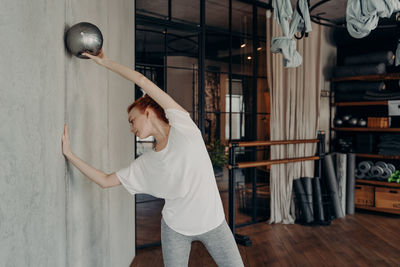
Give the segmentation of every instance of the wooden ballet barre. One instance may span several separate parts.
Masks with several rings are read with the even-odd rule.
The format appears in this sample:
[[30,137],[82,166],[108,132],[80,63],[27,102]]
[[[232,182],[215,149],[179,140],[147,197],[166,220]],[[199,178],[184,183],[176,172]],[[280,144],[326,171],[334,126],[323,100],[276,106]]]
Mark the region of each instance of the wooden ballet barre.
[[257,141],[237,142],[233,142],[229,143],[229,147],[245,147],[264,146],[278,145],[289,144],[294,144],[313,143],[317,143],[320,141],[317,139],[305,139],[303,140],[295,140],[267,141]]
[[[318,131],[318,139],[289,140],[273,141],[232,141],[228,143],[229,149],[229,164],[227,165],[229,170],[229,204],[228,208],[229,214],[229,226],[234,236],[237,243],[246,246],[250,246],[252,243],[248,236],[241,235],[236,233],[236,226],[235,216],[237,209],[235,208],[236,200],[235,194],[237,185],[235,176],[235,172],[239,169],[272,165],[277,164],[283,164],[307,161],[317,161],[315,171],[314,169],[316,177],[321,177],[321,163],[325,153],[325,131]],[[236,155],[235,150],[239,147],[252,147],[265,146],[280,145],[301,144],[305,144],[307,143],[317,143],[316,147],[316,155],[312,156],[293,158],[279,159],[258,161],[246,162],[236,162]],[[257,169],[254,168],[252,178],[252,188],[250,192],[252,193],[252,220],[250,224],[260,222],[257,218]],[[253,151],[254,155],[256,155],[256,151]]]
[[256,167],[272,165],[277,164],[282,164],[298,162],[305,161],[318,160],[321,158],[318,156],[310,156],[308,157],[293,158],[287,159],[268,160],[264,161],[246,162],[237,162],[235,166],[229,165],[228,166],[229,169],[238,168],[240,169],[245,168]]

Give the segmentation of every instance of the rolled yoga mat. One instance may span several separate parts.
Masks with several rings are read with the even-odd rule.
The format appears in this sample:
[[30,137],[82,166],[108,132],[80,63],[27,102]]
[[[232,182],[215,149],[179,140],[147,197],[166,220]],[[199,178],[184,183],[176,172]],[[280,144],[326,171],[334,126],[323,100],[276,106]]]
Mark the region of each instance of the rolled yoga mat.
[[354,214],[355,206],[354,198],[355,184],[355,173],[356,157],[354,153],[348,153],[347,156],[347,160],[346,191],[346,214]]
[[358,165],[358,170],[366,174],[367,173],[369,172],[374,165],[371,161],[361,161]]
[[375,166],[379,166],[383,168],[387,168],[388,167],[387,163],[386,163],[382,161],[379,161],[375,163]]
[[373,177],[371,178],[375,178],[379,180],[382,175],[384,172],[383,168],[379,166],[373,166],[370,171],[370,173],[371,173]]
[[307,177],[302,177],[301,180],[303,184],[303,187],[305,191],[307,199],[307,204],[311,210],[312,216],[314,212],[313,209],[313,195],[312,183],[311,178]]
[[293,187],[299,207],[302,217],[301,219],[306,223],[311,223],[313,220],[313,216],[309,206],[307,203],[307,199],[306,195],[301,179],[296,179],[294,180],[293,181]]
[[335,101],[338,102],[348,102],[363,101],[366,93],[342,93],[336,94],[335,92]]
[[347,166],[347,155],[343,153],[336,153],[336,176],[338,184],[338,194],[339,200],[341,204],[341,209],[344,215],[346,208],[346,180],[347,170],[346,172]]
[[387,65],[393,65],[395,58],[395,54],[391,51],[379,51],[379,52],[357,55],[348,56],[344,58],[344,64],[347,65],[372,64],[375,63],[383,63]]
[[378,64],[359,65],[355,66],[342,66],[336,67],[335,72],[335,77],[340,77],[359,76],[364,75],[381,74],[385,74],[386,72],[386,65],[382,63]]
[[358,169],[356,169],[355,178],[359,179],[363,179],[367,178],[367,174],[363,172],[362,172]]
[[396,169],[394,165],[390,163],[388,163],[387,166],[392,172],[393,174],[396,170]]
[[318,222],[322,222],[325,221],[324,211],[322,197],[321,187],[320,182],[320,178],[316,177],[314,177],[312,183],[313,181],[313,198],[314,210],[313,208],[314,214],[314,220]]
[[381,176],[380,175],[380,180],[385,181],[390,177],[391,177],[393,173],[391,169],[387,168],[382,168],[383,170],[383,172]]
[[336,218],[340,218],[344,217],[344,213],[341,208],[341,204],[339,199],[338,190],[338,185],[335,173],[333,160],[331,154],[326,154],[324,160],[324,169],[326,176],[326,181],[330,197],[331,197],[333,207]]
[[356,93],[361,92],[359,93],[364,93],[369,90],[372,91],[378,91],[383,90],[386,88],[385,83],[381,82],[344,82],[342,83],[336,83],[335,86],[335,93]]

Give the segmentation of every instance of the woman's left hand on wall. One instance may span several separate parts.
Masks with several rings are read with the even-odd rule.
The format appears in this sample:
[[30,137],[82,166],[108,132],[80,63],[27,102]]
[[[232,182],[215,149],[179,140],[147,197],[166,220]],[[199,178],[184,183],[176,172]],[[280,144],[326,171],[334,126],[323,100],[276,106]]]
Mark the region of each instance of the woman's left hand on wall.
[[66,123],[64,126],[64,132],[62,138],[62,151],[64,155],[65,156],[67,157],[72,154],[72,151],[70,145],[70,141],[68,131],[68,127]]

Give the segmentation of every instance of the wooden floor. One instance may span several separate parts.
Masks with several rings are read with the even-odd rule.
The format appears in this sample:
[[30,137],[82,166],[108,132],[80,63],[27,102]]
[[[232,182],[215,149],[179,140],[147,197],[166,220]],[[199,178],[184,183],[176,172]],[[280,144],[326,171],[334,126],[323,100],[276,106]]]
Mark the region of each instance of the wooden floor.
[[[248,226],[238,229],[238,233],[248,235],[254,244],[249,247],[238,246],[245,266],[252,266],[256,267],[263,266],[400,266],[400,216],[392,215],[384,215],[377,213],[360,211],[353,215],[348,215],[343,219],[335,219],[330,226],[321,226],[315,227],[296,225],[270,225],[263,223]],[[161,247],[155,247],[140,250],[130,266],[144,266],[149,267],[163,266]],[[198,242],[193,242],[188,266],[217,266],[203,245]]]
[[[238,246],[245,265],[257,267],[262,266],[400,266],[400,216],[359,210],[355,215],[348,215],[343,219],[335,219],[331,225],[315,227],[296,225],[269,225],[265,223],[260,223],[236,229],[237,233],[249,236],[253,243],[250,247]],[[136,222],[137,230],[137,245],[160,241],[160,229],[161,211],[164,201],[156,201],[144,202],[136,206],[137,218]],[[163,266],[161,246],[137,250],[137,255],[130,266],[154,267]],[[189,263],[189,267],[206,266],[217,266],[203,245],[198,242],[193,242]],[[227,206],[228,199],[227,186],[227,177],[217,179],[217,181],[226,215],[228,215]],[[247,221],[251,218],[237,209],[236,225]],[[236,208],[240,207],[238,198]]]

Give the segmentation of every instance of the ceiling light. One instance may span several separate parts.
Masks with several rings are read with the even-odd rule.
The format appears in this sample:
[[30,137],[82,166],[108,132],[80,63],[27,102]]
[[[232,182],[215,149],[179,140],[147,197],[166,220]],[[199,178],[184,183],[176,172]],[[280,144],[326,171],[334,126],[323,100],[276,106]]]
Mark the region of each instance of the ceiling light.
[[246,47],[246,43],[244,43],[239,46],[242,48]]
[[253,58],[250,56],[248,56],[247,59],[250,60]]
[[258,51],[262,50],[262,47],[258,47],[257,50]]

